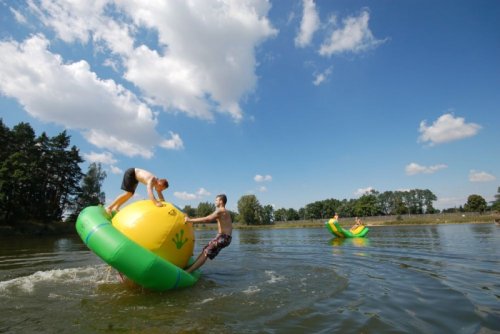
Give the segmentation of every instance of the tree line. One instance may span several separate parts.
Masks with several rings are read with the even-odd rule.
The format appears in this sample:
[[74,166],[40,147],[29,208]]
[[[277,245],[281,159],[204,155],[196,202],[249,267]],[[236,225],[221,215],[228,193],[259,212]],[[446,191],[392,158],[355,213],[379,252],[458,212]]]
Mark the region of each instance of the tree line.
[[[80,211],[87,206],[105,203],[105,194],[101,189],[106,174],[100,164],[90,163],[86,174],[81,171],[80,165],[83,161],[78,148],[70,145],[70,136],[64,131],[51,138],[44,132],[37,137],[32,127],[27,123],[19,123],[10,130],[0,117],[0,224],[14,224],[21,221],[51,222],[64,220],[74,222]],[[262,205],[255,195],[243,195],[237,202],[238,212],[230,212],[234,221],[249,225],[259,225],[272,224],[276,221],[288,221],[330,218],[336,212],[343,217],[356,217],[433,213],[439,213],[432,205],[438,198],[428,189],[415,189],[407,191],[387,191],[382,193],[373,190],[357,199],[329,199],[313,202],[298,210],[291,208],[274,209],[272,205]],[[489,210],[500,210],[500,186],[490,207],[481,195],[470,195],[463,207],[443,210],[443,212],[463,211],[482,212]],[[213,203],[201,202],[196,209],[188,205],[183,210],[188,216],[203,217],[213,212],[215,208]]]
[[[433,214],[441,212],[433,207],[433,203],[438,198],[428,189],[413,189],[406,191],[387,191],[382,193],[373,190],[357,199],[329,199],[313,202],[298,210],[291,208],[280,208],[275,210],[270,204],[262,206],[255,195],[246,195],[241,197],[238,202],[238,214],[234,213],[237,221],[249,225],[259,225],[272,224],[276,221],[289,221],[323,219],[331,218],[336,212],[342,217],[365,217],[372,216]],[[464,206],[443,210],[443,212],[476,212],[483,213],[489,210],[500,211],[500,188],[499,186],[495,198],[490,207],[482,196],[474,194],[469,196]]]
[[0,223],[13,225],[18,222],[33,221],[45,223],[64,220],[74,220],[79,211],[86,206],[105,202],[105,195],[101,190],[102,182],[106,176],[100,164],[91,163],[86,174],[82,172],[79,164],[84,161],[80,155],[79,149],[75,146],[70,146],[70,136],[64,131],[51,138],[44,132],[37,137],[30,124],[21,122],[11,129],[6,126],[0,117]]

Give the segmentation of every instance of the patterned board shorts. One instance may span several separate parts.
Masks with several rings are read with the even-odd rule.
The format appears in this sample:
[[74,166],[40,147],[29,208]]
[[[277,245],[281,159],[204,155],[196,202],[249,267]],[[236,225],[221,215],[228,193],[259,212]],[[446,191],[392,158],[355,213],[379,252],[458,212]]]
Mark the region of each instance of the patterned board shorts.
[[217,236],[208,243],[203,249],[203,251],[208,258],[212,260],[213,259],[217,256],[221,249],[222,249],[230,245],[232,238],[230,235],[224,234],[217,234]]

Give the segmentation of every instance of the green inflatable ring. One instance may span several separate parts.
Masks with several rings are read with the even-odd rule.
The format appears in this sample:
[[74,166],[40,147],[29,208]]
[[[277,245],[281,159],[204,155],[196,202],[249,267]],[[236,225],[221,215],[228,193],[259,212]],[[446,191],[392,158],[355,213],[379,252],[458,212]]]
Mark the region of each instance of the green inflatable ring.
[[332,218],[328,221],[325,222],[325,225],[328,230],[334,235],[338,237],[344,238],[348,238],[363,237],[369,232],[369,229],[365,226],[356,233],[354,233],[347,229],[342,228],[338,222],[337,220]]
[[129,239],[114,227],[111,223],[111,217],[107,214],[102,206],[91,206],[86,208],[79,214],[76,224],[76,229],[83,242],[97,255],[108,264],[138,284],[148,289],[159,291],[188,287],[193,285],[199,280],[200,272],[196,271],[190,274],[180,268]]

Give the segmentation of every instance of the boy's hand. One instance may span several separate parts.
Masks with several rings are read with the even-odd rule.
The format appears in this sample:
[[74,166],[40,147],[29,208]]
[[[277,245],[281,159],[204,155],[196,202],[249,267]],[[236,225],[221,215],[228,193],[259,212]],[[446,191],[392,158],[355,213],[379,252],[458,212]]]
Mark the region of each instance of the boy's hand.
[[158,207],[163,207],[163,204],[161,202],[157,202],[154,204]]

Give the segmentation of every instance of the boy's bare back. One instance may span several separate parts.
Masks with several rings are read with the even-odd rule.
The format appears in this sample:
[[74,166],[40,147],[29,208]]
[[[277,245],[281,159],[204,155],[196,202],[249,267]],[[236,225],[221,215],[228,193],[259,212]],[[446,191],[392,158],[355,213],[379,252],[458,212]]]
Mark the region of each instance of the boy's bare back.
[[156,180],[156,177],[151,173],[145,170],[137,168],[135,168],[135,176],[138,181],[146,185],[153,180],[153,181]]

